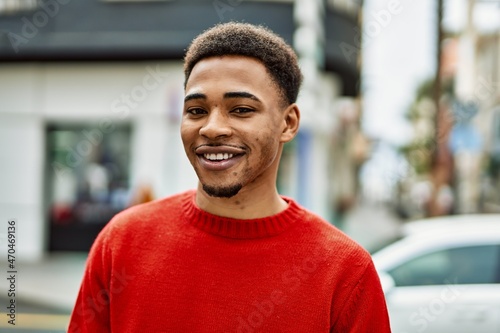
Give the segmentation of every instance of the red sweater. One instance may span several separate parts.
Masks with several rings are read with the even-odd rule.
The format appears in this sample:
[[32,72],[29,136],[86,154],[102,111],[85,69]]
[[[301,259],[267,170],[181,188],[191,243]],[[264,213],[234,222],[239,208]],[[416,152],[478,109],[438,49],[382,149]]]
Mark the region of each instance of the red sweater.
[[302,208],[289,198],[283,198],[290,204],[285,211],[270,217],[248,220],[239,220],[212,215],[199,209],[194,202],[194,190],[175,196],[131,208],[117,215],[99,235],[90,252],[84,277],[69,327],[69,333],[132,332],[148,333],[163,332],[235,332],[239,333],[262,332],[341,332],[390,332],[387,310],[380,284],[369,254],[344,234],[317,216]]

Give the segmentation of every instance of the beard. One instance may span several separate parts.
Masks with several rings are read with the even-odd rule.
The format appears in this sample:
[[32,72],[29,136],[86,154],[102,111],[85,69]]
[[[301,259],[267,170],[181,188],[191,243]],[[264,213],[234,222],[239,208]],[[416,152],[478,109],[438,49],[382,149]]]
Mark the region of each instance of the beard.
[[242,184],[237,184],[230,186],[225,187],[217,186],[212,186],[204,184],[202,184],[203,189],[209,196],[223,198],[230,198],[236,195],[241,190],[242,186]]

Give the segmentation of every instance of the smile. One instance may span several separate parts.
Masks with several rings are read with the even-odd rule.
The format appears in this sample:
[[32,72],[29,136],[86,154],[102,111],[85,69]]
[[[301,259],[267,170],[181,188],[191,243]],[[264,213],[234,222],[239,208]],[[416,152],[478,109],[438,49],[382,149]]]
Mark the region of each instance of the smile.
[[204,169],[208,171],[223,171],[231,168],[239,164],[245,154],[245,150],[239,147],[227,145],[211,146],[207,145],[203,145],[196,148],[195,152],[198,157],[198,162],[200,166]]
[[219,161],[231,159],[234,155],[229,153],[216,153],[218,154],[212,153],[206,153],[202,155],[204,156],[204,158],[211,161]]
[[235,155],[237,154],[223,153],[217,153],[219,154],[211,153],[206,153],[198,156],[199,165],[204,169],[208,171],[223,171],[231,168],[235,166],[240,162],[243,157],[243,154]]

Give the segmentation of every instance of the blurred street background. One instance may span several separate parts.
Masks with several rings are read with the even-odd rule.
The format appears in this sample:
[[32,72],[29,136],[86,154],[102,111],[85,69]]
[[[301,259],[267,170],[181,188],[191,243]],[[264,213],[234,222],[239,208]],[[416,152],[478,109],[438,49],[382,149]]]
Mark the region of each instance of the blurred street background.
[[[128,207],[196,187],[196,177],[186,157],[178,134],[183,100],[182,60],[185,49],[197,34],[219,22],[243,21],[267,26],[293,45],[298,55],[305,79],[298,103],[302,113],[301,129],[296,139],[285,147],[278,177],[278,189],[349,234],[371,252],[394,238],[404,222],[431,216],[472,213],[500,213],[500,0],[245,0],[148,0],[0,0],[0,332],[64,332],[79,286],[89,248],[98,233],[114,214]],[[8,323],[9,264],[16,268],[16,326]],[[8,262],[9,221],[15,221],[15,261]]]

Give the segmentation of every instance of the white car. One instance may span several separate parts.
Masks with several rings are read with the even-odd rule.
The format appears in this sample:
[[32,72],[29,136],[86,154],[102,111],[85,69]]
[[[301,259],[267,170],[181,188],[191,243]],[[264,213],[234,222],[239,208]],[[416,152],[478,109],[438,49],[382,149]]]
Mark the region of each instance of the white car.
[[373,259],[380,276],[386,298],[393,332],[398,333],[424,332],[429,333],[500,333],[500,215],[456,215],[410,222],[403,226],[403,237],[373,254]]

